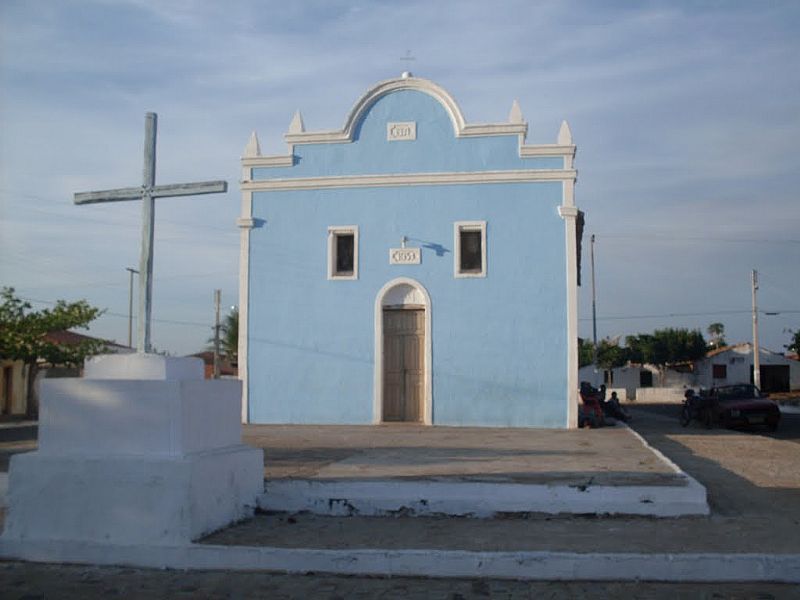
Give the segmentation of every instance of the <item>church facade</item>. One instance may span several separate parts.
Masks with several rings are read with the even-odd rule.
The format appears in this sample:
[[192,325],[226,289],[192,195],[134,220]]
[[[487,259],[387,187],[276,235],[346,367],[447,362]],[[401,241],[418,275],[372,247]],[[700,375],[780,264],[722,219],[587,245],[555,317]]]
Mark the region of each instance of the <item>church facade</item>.
[[402,421],[451,426],[576,427],[578,402],[577,295],[582,215],[574,203],[575,147],[565,121],[554,144],[526,145],[527,125],[515,101],[507,123],[468,124],[453,97],[436,83],[408,74],[376,84],[357,101],[340,131],[306,131],[298,111],[286,135],[287,154],[263,157],[254,133],[244,153],[242,182],[239,370],[244,383],[243,420],[250,423],[369,424]]

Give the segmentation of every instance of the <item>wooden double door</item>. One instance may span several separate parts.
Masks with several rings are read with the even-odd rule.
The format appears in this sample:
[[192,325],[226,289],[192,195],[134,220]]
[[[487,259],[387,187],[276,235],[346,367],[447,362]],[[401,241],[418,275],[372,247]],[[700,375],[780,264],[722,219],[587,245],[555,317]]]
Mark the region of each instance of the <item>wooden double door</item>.
[[423,417],[425,360],[424,359],[425,337],[425,311],[421,309],[384,309],[383,314],[383,421],[392,422],[423,422]]

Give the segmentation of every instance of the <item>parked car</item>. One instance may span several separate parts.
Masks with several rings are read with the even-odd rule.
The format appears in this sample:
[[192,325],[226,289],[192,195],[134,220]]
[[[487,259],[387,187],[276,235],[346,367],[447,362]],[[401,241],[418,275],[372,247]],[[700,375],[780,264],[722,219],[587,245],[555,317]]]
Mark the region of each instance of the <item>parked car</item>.
[[777,429],[781,415],[778,405],[761,393],[759,389],[752,384],[738,384],[713,388],[709,391],[708,397],[712,402],[714,420],[725,427],[764,425],[773,432]]

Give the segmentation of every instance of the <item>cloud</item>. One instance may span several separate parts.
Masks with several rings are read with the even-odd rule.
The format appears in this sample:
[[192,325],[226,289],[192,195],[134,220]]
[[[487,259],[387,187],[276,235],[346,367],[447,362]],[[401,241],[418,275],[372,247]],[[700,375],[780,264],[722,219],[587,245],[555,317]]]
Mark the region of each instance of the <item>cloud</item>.
[[[0,268],[3,282],[20,282],[51,299],[76,294],[125,314],[127,307],[127,267],[138,262],[139,203],[76,207],[70,204],[73,192],[136,185],[140,181],[143,112],[159,112],[158,181],[164,183],[225,178],[231,187],[226,195],[158,201],[155,312],[169,320],[207,320],[211,289],[223,286],[226,298],[236,298],[238,260],[239,158],[250,131],[257,128],[264,153],[284,153],[283,137],[295,108],[301,108],[308,129],[338,129],[355,100],[374,83],[407,69],[437,81],[455,95],[470,122],[503,121],[516,97],[530,123],[529,142],[554,143],[560,120],[568,118],[578,145],[578,202],[587,212],[587,233],[597,231],[602,313],[626,315],[748,305],[747,274],[754,265],[772,273],[774,295],[785,303],[800,296],[796,245],[672,242],[659,236],[793,237],[800,216],[796,196],[800,175],[793,146],[800,133],[800,75],[792,67],[799,50],[800,6],[793,2],[702,4],[691,2],[652,3],[540,2],[283,2],[172,0],[78,0],[68,3],[44,0],[36,3],[10,1],[0,4]],[[160,324],[156,345],[184,353],[201,348],[209,332],[202,327]],[[603,322],[603,332],[631,333],[676,319]],[[106,317],[102,328],[118,339],[127,332],[124,318]],[[782,334],[776,328],[763,341],[778,348]],[[582,314],[587,314],[587,286],[581,296]],[[746,338],[747,322],[731,333]],[[399,60],[409,50],[415,61]]]

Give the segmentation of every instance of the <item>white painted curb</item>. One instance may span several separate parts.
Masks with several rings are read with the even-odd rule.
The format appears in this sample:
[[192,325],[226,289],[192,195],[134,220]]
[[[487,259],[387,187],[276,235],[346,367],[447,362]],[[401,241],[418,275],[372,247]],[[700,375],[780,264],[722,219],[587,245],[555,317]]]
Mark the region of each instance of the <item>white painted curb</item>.
[[293,480],[267,481],[264,494],[258,500],[259,507],[267,511],[290,512],[307,511],[316,514],[338,516],[444,515],[489,518],[499,513],[549,513],[642,515],[668,517],[709,514],[705,488],[693,479],[687,478],[676,485],[644,486],[601,486],[588,483],[581,485],[554,485],[458,481],[452,482],[418,480],[406,481],[393,479],[364,481],[354,480]]
[[0,538],[0,558],[43,562],[57,562],[154,568],[267,571],[382,576],[467,577],[496,578],[524,580],[710,582],[773,582],[800,583],[800,554],[771,555],[767,554],[730,554],[708,553],[674,554],[532,552],[474,552],[458,550],[410,549],[393,550],[375,549],[334,550],[324,549],[223,546],[194,544],[179,546],[130,546],[62,541],[11,541]]
[[259,497],[258,506],[267,511],[290,512],[307,511],[316,514],[336,516],[446,515],[490,518],[499,513],[596,514],[639,515],[669,517],[710,514],[705,487],[651,445],[633,429],[628,428],[632,435],[675,474],[674,485],[635,485],[615,486],[593,485],[590,478],[582,485],[565,485],[419,479],[338,480],[304,479],[266,480],[264,494]]

